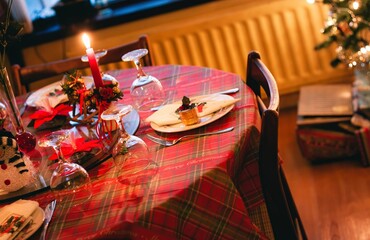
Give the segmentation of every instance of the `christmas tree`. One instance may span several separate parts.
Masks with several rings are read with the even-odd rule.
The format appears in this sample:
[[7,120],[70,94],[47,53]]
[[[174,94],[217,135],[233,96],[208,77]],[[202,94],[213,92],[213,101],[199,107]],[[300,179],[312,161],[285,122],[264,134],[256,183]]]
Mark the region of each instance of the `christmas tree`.
[[327,39],[323,42],[317,45],[315,48],[317,50],[328,47],[335,43],[337,46],[336,52],[337,54],[336,58],[332,60],[331,65],[334,67],[341,63],[346,63],[350,68],[360,64],[365,65],[365,64],[369,65],[370,59],[370,44],[369,46],[370,38],[370,0],[334,0],[312,1],[306,0],[310,3],[320,2],[329,6],[328,16],[322,33],[326,35]]

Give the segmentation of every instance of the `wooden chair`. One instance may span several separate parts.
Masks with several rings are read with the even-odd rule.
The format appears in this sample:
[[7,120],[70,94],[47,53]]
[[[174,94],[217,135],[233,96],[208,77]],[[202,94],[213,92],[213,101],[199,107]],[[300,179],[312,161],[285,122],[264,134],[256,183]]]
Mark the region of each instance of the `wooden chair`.
[[[21,67],[20,65],[16,64],[12,66],[12,70],[14,81],[16,85],[16,94],[20,95],[30,91],[30,84],[34,83],[41,80],[53,77],[60,76],[69,71],[73,69],[85,69],[89,68],[89,64],[86,62],[82,62],[80,57],[76,57],[72,58],[66,59],[41,64]],[[151,51],[148,38],[145,34],[138,39],[138,40],[125,44],[109,49],[106,55],[99,60],[99,65],[101,66],[106,65],[111,63],[122,62],[121,57],[126,53],[133,50],[141,48],[145,48],[149,50],[147,55],[142,58],[142,62],[144,66],[153,66],[153,60],[151,55]]]
[[[259,172],[262,190],[269,218],[275,239],[287,239],[291,240],[298,239],[307,239],[305,231],[293,199],[286,179],[281,164],[278,153],[278,130],[279,108],[279,93],[276,82],[274,78],[268,69],[260,59],[260,55],[256,52],[250,52],[248,56],[246,82],[249,87],[253,90],[257,97],[258,105],[262,121],[259,146]],[[267,108],[262,98],[261,93],[261,89],[267,94]]]

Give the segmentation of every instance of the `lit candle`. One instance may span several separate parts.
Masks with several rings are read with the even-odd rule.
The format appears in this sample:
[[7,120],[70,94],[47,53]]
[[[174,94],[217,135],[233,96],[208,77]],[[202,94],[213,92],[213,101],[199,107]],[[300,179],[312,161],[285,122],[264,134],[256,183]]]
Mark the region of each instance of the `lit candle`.
[[86,47],[86,52],[88,59],[88,60],[92,74],[96,88],[99,88],[104,86],[100,71],[98,65],[95,55],[94,51],[90,46],[90,40],[87,34],[85,32],[82,37],[84,43]]

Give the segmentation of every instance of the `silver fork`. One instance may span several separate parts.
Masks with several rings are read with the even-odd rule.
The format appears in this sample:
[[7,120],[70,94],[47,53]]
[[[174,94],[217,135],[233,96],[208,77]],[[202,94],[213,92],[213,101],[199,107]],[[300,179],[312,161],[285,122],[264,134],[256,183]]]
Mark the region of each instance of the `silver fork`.
[[174,145],[185,138],[191,138],[203,136],[212,135],[216,134],[225,133],[233,130],[234,128],[235,127],[231,127],[222,130],[211,132],[204,133],[198,134],[186,135],[174,140],[170,141],[165,140],[160,138],[155,137],[151,135],[147,134],[147,138],[154,142],[167,147],[169,146],[173,146]]

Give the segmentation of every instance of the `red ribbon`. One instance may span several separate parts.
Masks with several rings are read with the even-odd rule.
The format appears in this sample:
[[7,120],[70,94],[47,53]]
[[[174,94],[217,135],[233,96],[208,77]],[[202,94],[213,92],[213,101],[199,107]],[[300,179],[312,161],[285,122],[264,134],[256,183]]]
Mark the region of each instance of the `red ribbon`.
[[62,104],[61,104],[56,107],[52,109],[52,112],[50,112],[43,110],[39,110],[34,113],[31,115],[30,116],[31,119],[35,120],[34,127],[36,129],[42,125],[44,123],[52,120],[55,116],[59,115],[64,116],[68,116],[69,112],[72,111],[72,107],[68,105]]
[[[90,151],[94,148],[102,148],[102,145],[99,140],[96,140],[86,141],[86,139],[82,138],[77,138],[76,140],[75,138],[74,147],[72,144],[65,142],[63,142],[61,146],[61,150],[65,158],[70,158],[73,154],[77,152],[81,152],[85,151],[86,152]],[[56,160],[57,158],[57,156],[58,155],[54,154],[49,157],[49,160]]]
[[82,113],[83,113],[85,94],[86,90],[85,86],[81,89],[77,90],[77,92],[80,98],[80,102],[79,105],[80,103],[79,112]]
[[[106,125],[105,122],[101,120],[101,115],[105,110],[109,108],[110,103],[104,100],[100,100],[102,101],[97,101],[98,105],[98,122],[101,122],[103,129]],[[96,124],[96,131],[98,134],[100,140],[102,140],[104,138],[104,134],[101,134],[100,130],[99,132],[99,124]]]

